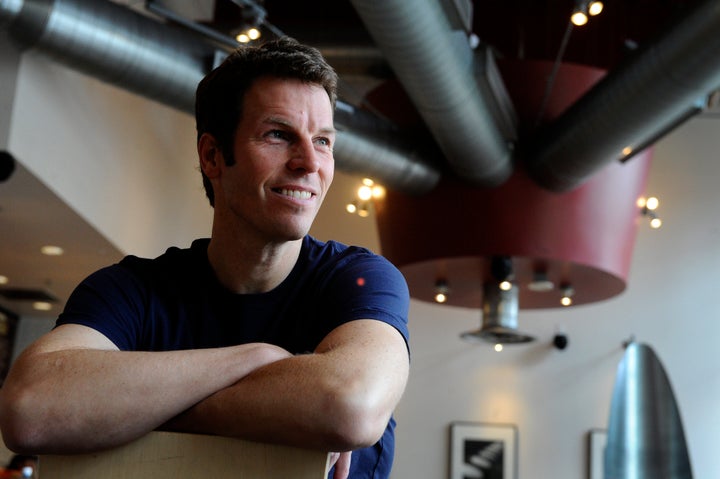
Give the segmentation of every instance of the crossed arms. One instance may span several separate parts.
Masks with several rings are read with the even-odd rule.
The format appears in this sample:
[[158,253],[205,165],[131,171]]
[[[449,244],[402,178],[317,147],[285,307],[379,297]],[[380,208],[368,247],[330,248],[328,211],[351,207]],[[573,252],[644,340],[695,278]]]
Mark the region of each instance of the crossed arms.
[[104,336],[91,328],[71,324],[60,326],[36,342],[17,359],[0,392],[0,426],[6,444],[15,451],[35,454],[88,452],[125,444],[157,428],[214,434],[330,451],[347,451],[372,445],[380,438],[405,387],[409,368],[408,352],[404,339],[392,326],[376,320],[358,320],[341,325],[328,334],[312,354],[294,356],[278,347],[260,342],[223,348],[157,352],[121,352]]

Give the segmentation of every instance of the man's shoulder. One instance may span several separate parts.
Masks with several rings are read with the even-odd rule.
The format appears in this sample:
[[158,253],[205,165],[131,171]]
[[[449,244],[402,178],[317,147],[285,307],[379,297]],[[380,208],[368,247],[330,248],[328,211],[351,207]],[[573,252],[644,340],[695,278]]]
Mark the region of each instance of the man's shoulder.
[[396,266],[383,256],[364,247],[349,245],[335,241],[320,241],[308,236],[306,240],[304,249],[306,256],[305,270],[315,271],[317,275],[327,277],[342,274],[359,277],[371,275],[384,277],[387,282],[395,282],[401,287],[406,287],[404,278]]
[[335,240],[321,241],[309,235],[305,237],[304,247],[304,251],[307,257],[311,259],[328,260],[341,260],[347,258],[358,257],[377,258],[387,261],[381,256],[373,252],[369,249],[361,246],[349,245]]
[[127,255],[116,264],[105,269],[104,276],[109,276],[126,284],[130,282],[145,290],[182,289],[191,288],[195,282],[206,278],[208,266],[207,259],[207,244],[200,240],[195,240],[190,248],[170,247],[162,254],[154,258]]
[[181,268],[185,269],[194,267],[202,263],[203,258],[206,258],[207,246],[210,239],[199,239],[194,241],[189,248],[182,248],[175,246],[171,246],[162,254],[154,258],[150,258],[131,255],[127,255],[119,262],[119,266],[129,269],[140,274],[146,274],[166,272],[172,273],[175,269]]

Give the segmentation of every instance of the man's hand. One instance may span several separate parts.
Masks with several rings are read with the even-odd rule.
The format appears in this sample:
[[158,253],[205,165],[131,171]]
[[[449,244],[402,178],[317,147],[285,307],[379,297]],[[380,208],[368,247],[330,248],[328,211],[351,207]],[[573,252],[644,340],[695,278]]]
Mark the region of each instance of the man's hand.
[[350,464],[351,464],[352,453],[349,450],[348,452],[338,453],[331,453],[330,466],[335,468],[333,476],[333,479],[347,479],[349,475]]

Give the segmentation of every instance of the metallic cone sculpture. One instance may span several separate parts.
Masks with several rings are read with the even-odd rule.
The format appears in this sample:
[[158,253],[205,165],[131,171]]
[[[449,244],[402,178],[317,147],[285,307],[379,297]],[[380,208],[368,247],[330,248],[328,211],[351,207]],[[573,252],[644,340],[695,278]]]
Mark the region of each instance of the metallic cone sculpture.
[[619,365],[611,403],[607,443],[604,459],[604,479],[692,479],[692,472],[680,415],[669,380],[658,358],[649,346],[632,342],[628,345],[624,356]]

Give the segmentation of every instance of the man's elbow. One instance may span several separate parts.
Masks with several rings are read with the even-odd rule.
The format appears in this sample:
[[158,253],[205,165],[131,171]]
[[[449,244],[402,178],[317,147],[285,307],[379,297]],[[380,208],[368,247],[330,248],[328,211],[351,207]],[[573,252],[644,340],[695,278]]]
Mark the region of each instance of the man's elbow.
[[371,446],[379,441],[387,427],[392,411],[372,401],[356,397],[347,399],[344,404],[336,406],[336,413],[334,417],[335,427],[333,428],[336,435],[335,440],[340,447],[338,451],[358,449]]
[[49,428],[40,418],[41,409],[35,407],[29,393],[15,392],[5,388],[0,394],[0,428],[4,442],[8,449],[20,454],[39,454],[43,451],[44,435]]

